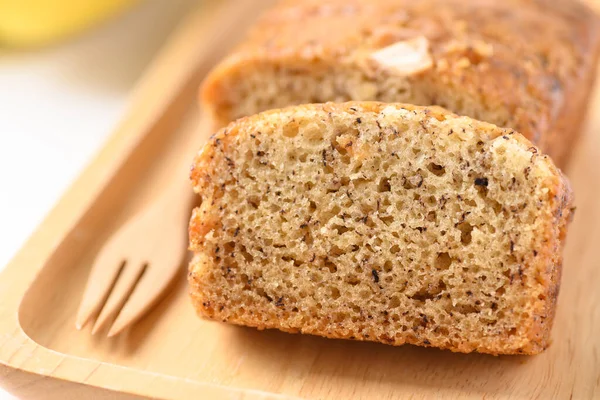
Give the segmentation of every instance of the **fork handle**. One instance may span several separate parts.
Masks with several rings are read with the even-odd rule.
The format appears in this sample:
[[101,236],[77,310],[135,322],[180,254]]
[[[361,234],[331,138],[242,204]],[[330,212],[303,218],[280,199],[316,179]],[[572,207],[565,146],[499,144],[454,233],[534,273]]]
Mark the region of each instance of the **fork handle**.
[[182,163],[174,172],[175,178],[167,189],[158,201],[163,206],[173,207],[180,206],[182,211],[182,217],[187,225],[189,220],[191,209],[198,197],[193,191],[189,176],[189,172],[195,156],[210,137],[217,129],[217,125],[212,118],[203,114],[200,118],[199,126],[189,148],[189,152],[186,152],[182,157]]

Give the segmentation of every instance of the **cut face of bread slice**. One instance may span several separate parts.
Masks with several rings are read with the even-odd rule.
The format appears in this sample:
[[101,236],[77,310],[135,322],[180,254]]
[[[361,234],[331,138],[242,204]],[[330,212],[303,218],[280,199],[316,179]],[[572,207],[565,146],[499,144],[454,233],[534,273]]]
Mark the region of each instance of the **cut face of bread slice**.
[[327,0],[282,0],[264,15],[245,41],[207,77],[202,93],[203,103],[225,122],[266,110],[298,104],[366,100],[442,106],[456,113],[518,130],[562,166],[575,137],[587,106],[586,102],[595,72],[600,36],[598,21],[594,12],[578,1],[562,0]]
[[560,280],[561,248],[571,209],[571,194],[567,180],[546,156],[518,133],[449,113],[442,109],[366,102],[299,106],[267,112],[238,120],[216,134],[197,157],[192,172],[193,185],[203,201],[192,217],[190,229],[191,249],[196,252],[189,274],[192,297],[200,315],[231,323],[339,338],[376,341],[396,345],[407,343],[466,352],[476,351],[495,354],[535,354],[547,347]]

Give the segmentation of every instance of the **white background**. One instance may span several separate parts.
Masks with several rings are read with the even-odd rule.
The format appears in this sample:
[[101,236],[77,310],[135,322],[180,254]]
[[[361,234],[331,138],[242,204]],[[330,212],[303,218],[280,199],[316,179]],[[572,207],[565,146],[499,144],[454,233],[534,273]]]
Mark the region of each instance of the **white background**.
[[[4,267],[82,169],[104,142],[121,116],[127,104],[128,95],[145,68],[178,22],[199,0],[145,0],[127,12],[66,43],[49,48],[26,52],[0,50],[0,270]],[[0,400],[13,399],[0,389]]]

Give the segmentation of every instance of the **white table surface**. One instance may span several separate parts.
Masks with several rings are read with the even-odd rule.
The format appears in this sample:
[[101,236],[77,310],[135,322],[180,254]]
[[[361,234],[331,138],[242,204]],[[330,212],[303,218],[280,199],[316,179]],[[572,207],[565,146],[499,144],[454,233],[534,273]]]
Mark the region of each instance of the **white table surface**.
[[[128,95],[145,68],[177,23],[198,0],[145,0],[131,10],[68,42],[50,48],[28,52],[0,51],[0,271],[4,267],[57,201],[65,190],[99,149],[117,123],[128,101]],[[13,398],[0,389],[0,400]]]

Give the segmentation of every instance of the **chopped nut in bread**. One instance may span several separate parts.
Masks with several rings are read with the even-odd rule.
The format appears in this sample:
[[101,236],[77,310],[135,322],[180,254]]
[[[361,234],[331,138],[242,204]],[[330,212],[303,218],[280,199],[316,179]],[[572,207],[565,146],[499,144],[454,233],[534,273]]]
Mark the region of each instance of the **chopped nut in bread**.
[[432,67],[432,60],[429,51],[429,43],[427,38],[421,36],[409,40],[401,41],[395,43],[377,51],[371,54],[370,58],[380,69],[391,69],[396,73],[403,75],[410,75],[418,73],[428,69]]

